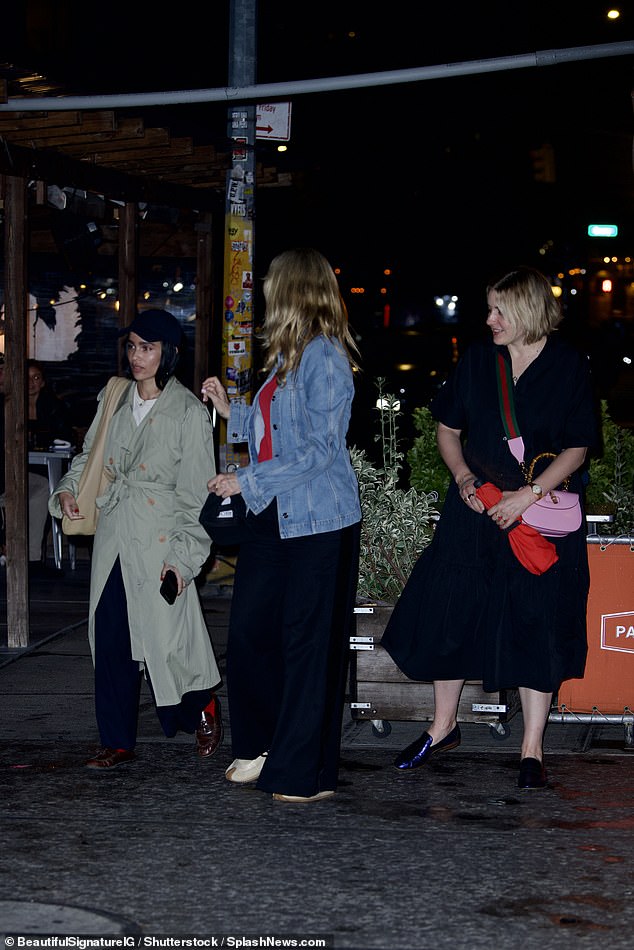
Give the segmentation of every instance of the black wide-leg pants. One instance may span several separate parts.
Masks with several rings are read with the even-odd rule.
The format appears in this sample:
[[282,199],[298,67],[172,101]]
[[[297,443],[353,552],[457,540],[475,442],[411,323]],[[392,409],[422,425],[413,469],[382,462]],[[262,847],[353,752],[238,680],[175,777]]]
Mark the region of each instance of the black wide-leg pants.
[[[126,596],[119,559],[116,559],[95,611],[95,705],[97,722],[102,746],[118,749],[134,750],[137,736],[139,703],[142,673],[137,660],[132,659]],[[165,736],[172,737],[179,731],[193,734],[200,722],[202,711],[211,699],[212,691],[208,689],[187,692],[177,705],[155,707]],[[146,678],[154,699],[149,673],[146,669]]]
[[307,796],[337,787],[342,720],[349,652],[349,640],[358,572],[359,525],[337,531],[281,541],[276,519],[259,517],[253,537],[241,546],[234,580],[227,658],[227,685],[233,756],[251,760],[265,752],[269,753],[256,787],[264,791]]

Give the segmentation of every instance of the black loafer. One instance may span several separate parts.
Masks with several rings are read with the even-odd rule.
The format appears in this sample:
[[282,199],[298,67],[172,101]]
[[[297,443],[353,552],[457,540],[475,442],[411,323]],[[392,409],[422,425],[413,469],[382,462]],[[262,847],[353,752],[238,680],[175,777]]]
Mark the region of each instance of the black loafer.
[[544,789],[547,785],[546,773],[543,765],[538,759],[527,757],[521,760],[519,768],[518,787],[524,789]]
[[423,766],[431,755],[441,751],[448,751],[458,746],[461,741],[460,727],[456,725],[452,731],[443,739],[433,745],[433,738],[425,731],[421,736],[402,751],[393,762],[393,767],[400,771],[412,770]]

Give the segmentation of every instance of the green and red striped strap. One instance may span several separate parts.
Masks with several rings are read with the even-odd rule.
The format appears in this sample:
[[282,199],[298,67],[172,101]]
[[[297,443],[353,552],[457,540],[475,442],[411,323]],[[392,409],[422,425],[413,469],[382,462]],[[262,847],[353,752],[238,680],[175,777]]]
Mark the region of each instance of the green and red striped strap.
[[520,437],[520,432],[515,414],[515,410],[513,398],[513,382],[511,368],[509,364],[504,358],[500,352],[496,353],[497,366],[497,371],[498,393],[501,416],[508,441]]

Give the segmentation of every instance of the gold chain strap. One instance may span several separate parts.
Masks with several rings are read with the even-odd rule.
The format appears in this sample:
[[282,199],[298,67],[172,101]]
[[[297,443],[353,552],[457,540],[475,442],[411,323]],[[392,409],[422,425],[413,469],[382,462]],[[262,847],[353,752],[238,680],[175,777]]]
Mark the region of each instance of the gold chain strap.
[[[543,458],[549,458],[553,459],[557,457],[556,453],[548,452],[544,452],[535,456],[528,467],[522,461],[521,466],[527,484],[531,484],[533,479],[533,473],[536,463]],[[570,480],[568,476],[562,483],[563,490],[568,490]],[[556,503],[556,498],[551,491],[550,493],[553,503]]]

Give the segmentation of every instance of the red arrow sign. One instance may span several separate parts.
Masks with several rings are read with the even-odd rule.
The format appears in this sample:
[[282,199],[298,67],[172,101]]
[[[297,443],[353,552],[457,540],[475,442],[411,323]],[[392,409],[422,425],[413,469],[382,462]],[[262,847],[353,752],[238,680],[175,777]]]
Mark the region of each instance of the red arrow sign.
[[256,138],[267,139],[279,141],[289,141],[290,137],[291,113],[291,103],[268,103],[256,105]]

